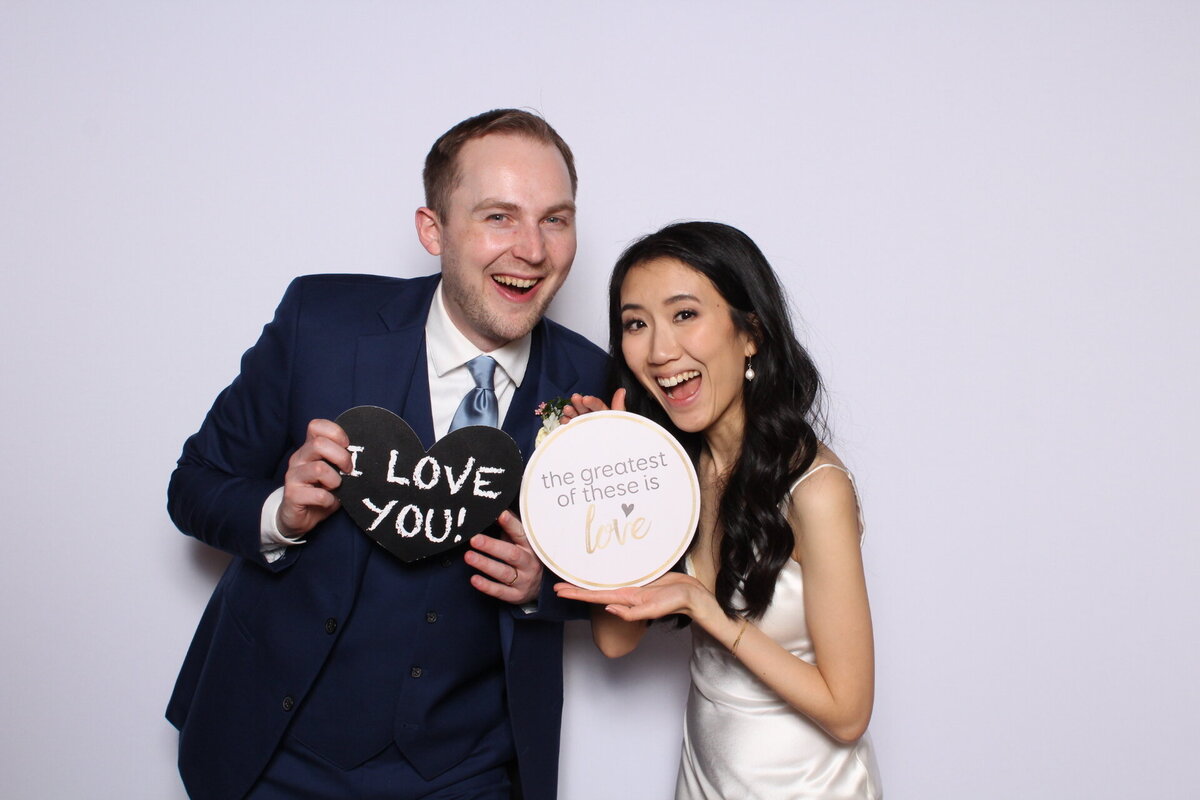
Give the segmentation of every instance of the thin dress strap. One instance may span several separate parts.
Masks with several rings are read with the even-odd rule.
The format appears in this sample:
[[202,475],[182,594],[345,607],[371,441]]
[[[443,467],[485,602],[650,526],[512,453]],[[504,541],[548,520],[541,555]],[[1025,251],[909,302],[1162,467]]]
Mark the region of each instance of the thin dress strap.
[[[839,465],[827,462],[812,468],[797,479],[789,489],[789,497],[802,482],[818,471],[825,468],[832,468],[844,472],[851,483],[855,499],[860,533],[860,547],[865,537],[865,521],[855,481],[852,473]],[[695,578],[690,549],[684,558],[685,573]]]
[[865,521],[862,508],[853,474],[845,468],[834,463],[826,462],[813,467],[797,479],[789,490],[789,496],[802,483],[808,478],[820,470],[826,468],[836,469],[846,474],[851,483],[855,499],[860,533],[860,546],[865,537]]

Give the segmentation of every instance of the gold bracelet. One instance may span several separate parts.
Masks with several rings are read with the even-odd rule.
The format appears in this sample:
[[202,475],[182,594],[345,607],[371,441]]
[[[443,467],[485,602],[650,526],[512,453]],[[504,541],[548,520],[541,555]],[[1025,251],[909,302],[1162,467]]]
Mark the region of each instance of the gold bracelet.
[[730,648],[730,654],[736,656],[736,650],[749,623],[749,620],[743,619],[742,624],[735,639]]

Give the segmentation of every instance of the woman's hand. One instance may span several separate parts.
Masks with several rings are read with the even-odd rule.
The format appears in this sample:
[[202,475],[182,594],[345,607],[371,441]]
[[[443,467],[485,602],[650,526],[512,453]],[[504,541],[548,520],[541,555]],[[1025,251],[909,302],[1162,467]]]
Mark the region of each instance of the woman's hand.
[[642,587],[627,587],[610,590],[589,590],[580,588],[568,583],[557,583],[554,588],[559,597],[581,601],[603,606],[605,611],[625,621],[647,621],[675,614],[684,614],[694,618],[699,614],[711,611],[716,606],[715,599],[694,577],[679,573],[669,573]]
[[[570,402],[564,408],[562,414],[563,422],[567,422],[576,417],[590,412],[610,410],[610,406],[598,397],[573,394],[570,398]],[[617,389],[612,399],[611,410],[625,411],[625,389]]]
[[554,588],[559,597],[593,603],[592,624],[593,638],[598,648],[611,659],[622,656],[636,648],[646,630],[648,621],[680,613],[696,618],[702,608],[706,617],[714,612],[724,618],[715,598],[695,578],[679,573],[669,573],[645,586],[606,590],[586,590],[567,583],[557,583]]

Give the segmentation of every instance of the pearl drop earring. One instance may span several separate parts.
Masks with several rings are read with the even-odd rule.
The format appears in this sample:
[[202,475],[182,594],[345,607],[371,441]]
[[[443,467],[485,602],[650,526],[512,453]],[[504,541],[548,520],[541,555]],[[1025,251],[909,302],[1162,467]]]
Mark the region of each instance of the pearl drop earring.
[[751,357],[747,357],[747,364],[744,375],[747,382],[753,381],[756,375],[756,373],[752,366],[752,361]]

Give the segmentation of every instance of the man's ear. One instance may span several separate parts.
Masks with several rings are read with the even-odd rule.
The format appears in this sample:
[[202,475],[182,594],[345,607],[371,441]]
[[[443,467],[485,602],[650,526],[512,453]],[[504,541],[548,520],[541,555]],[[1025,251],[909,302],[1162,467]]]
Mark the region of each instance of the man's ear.
[[419,207],[415,213],[415,224],[418,237],[422,245],[431,255],[438,256],[442,254],[442,232],[440,220],[436,212],[427,207]]

